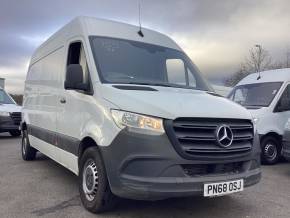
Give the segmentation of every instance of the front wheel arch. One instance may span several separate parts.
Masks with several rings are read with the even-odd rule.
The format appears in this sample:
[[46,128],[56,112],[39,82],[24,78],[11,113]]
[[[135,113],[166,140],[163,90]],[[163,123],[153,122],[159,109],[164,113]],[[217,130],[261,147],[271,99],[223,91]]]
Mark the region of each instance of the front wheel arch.
[[278,141],[281,148],[282,148],[282,139],[283,137],[279,134],[275,132],[269,132],[269,133],[262,135],[260,135],[260,142],[262,142],[265,138],[269,136],[273,137]]
[[86,137],[82,139],[79,145],[78,152],[78,165],[80,164],[80,160],[82,156],[85,151],[86,150],[91,147],[97,147],[98,150],[100,154],[100,155],[102,159],[102,155],[99,149],[99,146],[98,145],[93,138],[89,137]]
[[[282,136],[276,133],[272,132],[260,137],[261,141],[260,139],[261,150],[262,148],[261,157],[262,163],[265,164],[270,165],[275,164],[281,159],[282,155],[281,156],[282,144]],[[270,148],[266,145],[272,145],[276,145],[274,148],[273,146],[269,149]],[[268,142],[272,142],[273,143],[268,143]],[[270,154],[268,153],[270,150]],[[267,148],[267,152],[266,150]],[[272,155],[273,153],[273,157]]]

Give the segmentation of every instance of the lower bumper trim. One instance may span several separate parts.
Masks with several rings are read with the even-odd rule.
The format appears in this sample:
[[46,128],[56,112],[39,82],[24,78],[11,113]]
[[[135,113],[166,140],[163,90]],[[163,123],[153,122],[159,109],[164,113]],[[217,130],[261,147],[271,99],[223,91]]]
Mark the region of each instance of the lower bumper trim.
[[146,178],[131,176],[123,175],[121,179],[122,187],[116,194],[121,197],[126,198],[140,200],[160,200],[168,198],[177,197],[199,196],[203,196],[203,188],[205,183],[212,183],[229,181],[233,180],[244,179],[244,187],[248,187],[253,185],[259,182],[261,178],[261,173],[260,169],[255,169],[241,174],[221,176],[213,177],[209,176],[207,177],[191,178],[187,177],[183,178],[169,178],[165,177],[157,178]]

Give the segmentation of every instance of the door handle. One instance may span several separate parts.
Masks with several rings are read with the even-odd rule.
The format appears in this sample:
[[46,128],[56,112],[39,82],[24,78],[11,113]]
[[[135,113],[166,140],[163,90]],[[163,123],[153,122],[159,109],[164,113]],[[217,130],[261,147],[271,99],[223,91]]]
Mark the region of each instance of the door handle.
[[65,104],[66,103],[66,99],[65,98],[61,98],[60,101],[60,103]]

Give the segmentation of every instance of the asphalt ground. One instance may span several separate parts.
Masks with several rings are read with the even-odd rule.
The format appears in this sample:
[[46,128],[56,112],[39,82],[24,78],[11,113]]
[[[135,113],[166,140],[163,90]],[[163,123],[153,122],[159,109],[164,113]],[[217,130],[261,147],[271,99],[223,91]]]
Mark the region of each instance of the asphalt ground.
[[115,210],[107,213],[97,215],[87,212],[82,206],[79,198],[78,187],[78,180],[76,176],[63,167],[41,154],[38,154],[36,161],[26,162],[21,159],[20,144],[20,138],[13,138],[5,134],[0,134],[0,218],[61,217],[61,218],[102,217],[150,218],[173,217],[179,218],[186,217],[204,217],[209,218],[213,217],[238,218],[257,218],[261,217],[266,218],[290,217],[290,163],[285,162],[272,166],[262,166],[262,179],[259,184],[244,190],[244,192],[222,197],[214,198],[193,197],[189,198],[170,199],[161,201],[149,202],[143,201],[121,200]]

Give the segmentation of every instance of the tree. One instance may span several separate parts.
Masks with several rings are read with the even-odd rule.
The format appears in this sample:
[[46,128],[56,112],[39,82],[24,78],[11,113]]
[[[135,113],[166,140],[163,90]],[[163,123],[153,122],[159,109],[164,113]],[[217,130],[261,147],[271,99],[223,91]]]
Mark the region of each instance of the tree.
[[10,95],[18,105],[22,105],[23,101],[23,95],[11,94]]
[[225,85],[228,86],[233,86],[235,85],[242,79],[246,76],[252,73],[255,73],[270,69],[273,69],[274,65],[273,64],[272,59],[268,51],[264,49],[260,45],[256,45],[255,48],[251,48],[249,51],[249,56],[245,58],[245,59],[241,64],[239,69],[235,73],[225,80]]
[[290,68],[290,52],[289,48],[287,48],[286,55],[286,61],[285,66],[286,68]]
[[263,71],[271,68],[272,63],[272,59],[268,51],[264,49],[263,49],[261,45],[256,45],[255,48],[251,48],[249,51],[249,57],[246,58],[245,62],[246,70],[250,73],[255,73]]
[[229,77],[225,79],[225,86],[227,86],[231,87],[235,85],[242,79],[248,75],[249,75],[249,73],[246,69],[245,65],[242,63],[240,66],[239,70],[234,73],[234,74]]

